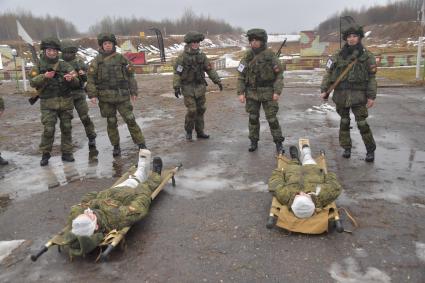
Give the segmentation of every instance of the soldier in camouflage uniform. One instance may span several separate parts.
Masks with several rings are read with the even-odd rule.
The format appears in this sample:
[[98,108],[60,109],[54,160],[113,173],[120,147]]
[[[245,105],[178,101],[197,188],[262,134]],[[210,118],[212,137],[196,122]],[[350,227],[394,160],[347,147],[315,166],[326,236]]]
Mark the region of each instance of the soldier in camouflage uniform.
[[73,41],[69,40],[63,40],[62,43],[62,59],[66,62],[70,64],[78,75],[80,82],[79,86],[72,90],[72,94],[74,106],[79,116],[81,121],[84,126],[87,137],[88,138],[89,154],[90,159],[94,159],[97,157],[98,153],[95,140],[96,136],[94,125],[90,118],[89,113],[88,115],[89,109],[86,100],[86,94],[84,88],[87,78],[86,72],[88,68],[84,61],[76,56],[78,49],[77,45]]
[[[114,229],[119,230],[125,227],[131,226],[145,217],[148,213],[151,201],[151,194],[159,185],[161,181],[162,160],[158,157],[154,157],[152,165],[152,171],[149,175],[150,168],[151,152],[145,149],[141,149],[139,156],[139,161],[136,172],[127,179],[115,186],[106,190],[86,194],[82,199],[81,203],[72,207],[68,220],[68,224],[73,228],[66,233],[64,237],[70,247],[70,254],[79,256],[88,253],[90,249],[94,249],[103,239],[104,235]],[[75,218],[80,217],[86,218],[86,214],[95,221],[97,227],[92,227],[92,231],[84,236],[84,227],[76,227]],[[87,212],[88,207],[90,209],[88,214]]]
[[284,140],[279,122],[276,115],[277,115],[279,108],[278,100],[283,88],[283,73],[284,69],[281,63],[273,51],[267,48],[267,34],[265,30],[261,29],[252,29],[247,32],[247,36],[251,47],[245,54],[240,62],[238,69],[237,94],[241,103],[246,103],[246,110],[249,115],[249,139],[252,141],[248,151],[252,152],[256,150],[258,146],[260,127],[259,119],[261,106],[263,107],[265,113],[278,153],[284,149],[282,143]]
[[204,40],[204,34],[192,31],[186,34],[184,38],[186,45],[183,53],[178,56],[174,65],[174,73],[173,86],[177,99],[182,93],[184,98],[184,103],[187,109],[187,113],[185,119],[186,140],[192,141],[192,132],[194,128],[197,134],[197,138],[208,139],[209,135],[205,134],[204,129],[204,114],[206,110],[206,98],[205,96],[207,84],[205,78],[205,71],[209,77],[219,88],[221,92],[223,89],[220,78],[217,73],[212,67],[210,62],[207,57],[199,48],[200,42]]
[[[0,97],[0,116],[2,115],[5,108],[4,105],[4,101],[2,97]],[[7,161],[1,157],[1,152],[0,154],[0,165],[7,165],[8,163],[8,161]]]
[[352,144],[350,136],[350,108],[353,113],[359,130],[366,148],[367,152],[365,160],[368,162],[374,162],[374,153],[376,146],[371,130],[366,120],[368,116],[368,109],[374,106],[377,93],[376,73],[377,69],[375,57],[372,53],[363,47],[361,40],[364,37],[363,28],[357,25],[351,25],[343,31],[343,38],[346,42],[342,49],[332,56],[327,63],[326,72],[321,85],[321,97],[326,99],[328,95],[328,90],[350,63],[357,59],[352,68],[335,89],[332,98],[336,105],[336,109],[341,118],[340,124],[339,139],[340,145],[344,150],[343,157],[350,158]]
[[108,33],[102,33],[98,35],[99,53],[89,66],[86,91],[93,104],[96,103],[96,97],[99,101],[99,106],[102,117],[107,118],[107,130],[110,141],[114,148],[113,153],[114,157],[121,155],[120,140],[118,129],[117,110],[127,125],[133,141],[141,149],[146,148],[144,137],[141,130],[136,121],[133,111],[132,101],[135,102],[138,94],[137,89],[137,83],[131,63],[122,55],[116,52],[115,47],[117,43],[115,35]]
[[284,164],[283,168],[278,170],[274,170],[269,180],[269,191],[273,192],[279,202],[289,208],[293,205],[295,198],[300,195],[307,197],[314,204],[313,208],[322,208],[335,201],[341,192],[341,187],[334,173],[329,172],[325,175],[323,171],[312,158],[310,148],[305,144],[302,150],[301,164],[298,155],[298,149],[294,146],[290,146],[290,152],[291,160]]
[[39,95],[40,99],[41,121],[44,127],[39,148],[42,153],[41,166],[47,166],[54,141],[55,127],[58,117],[60,121],[62,161],[73,162],[74,160],[72,152],[72,126],[71,121],[73,117],[73,100],[71,90],[79,85],[79,80],[74,71],[73,67],[59,58],[60,43],[57,38],[47,38],[41,41],[41,48],[42,52],[39,64],[33,67],[30,74],[30,85],[36,89]]

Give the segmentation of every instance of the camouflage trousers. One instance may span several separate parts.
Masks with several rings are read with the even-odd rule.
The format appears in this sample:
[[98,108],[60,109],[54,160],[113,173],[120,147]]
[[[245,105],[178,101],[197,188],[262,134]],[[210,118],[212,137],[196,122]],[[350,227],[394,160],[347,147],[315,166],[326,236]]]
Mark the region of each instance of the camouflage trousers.
[[340,146],[343,148],[352,148],[352,143],[350,135],[350,108],[353,113],[355,117],[356,122],[364,143],[368,151],[374,151],[376,148],[375,140],[374,140],[372,132],[366,120],[368,116],[368,111],[365,105],[357,105],[349,108],[341,107],[337,107],[337,112],[341,118],[340,122],[339,139]]
[[187,109],[187,112],[185,118],[185,127],[186,132],[192,132],[194,128],[198,134],[204,133],[204,115],[206,111],[206,99],[205,95],[206,91],[206,86],[203,84],[197,84],[195,85],[182,85],[182,91],[184,98],[184,103]]
[[261,101],[253,99],[247,98],[246,101],[246,111],[249,115],[249,139],[252,141],[259,141],[260,123],[259,119],[261,106],[263,107],[267,121],[268,121],[271,133],[273,137],[273,142],[283,142],[284,140],[279,122],[277,118],[277,115],[279,108],[278,102],[271,100]]
[[61,109],[57,110],[49,109],[41,109],[41,121],[44,127],[39,148],[42,153],[47,153],[51,152],[54,140],[56,124],[58,117],[60,121],[61,139],[61,149],[62,153],[72,153],[73,146],[72,143],[72,126],[73,110],[65,110]]
[[144,137],[140,128],[136,122],[135,117],[133,113],[133,107],[131,103],[129,97],[128,100],[114,102],[104,101],[100,97],[99,101],[99,105],[101,116],[107,119],[107,130],[108,136],[112,145],[119,145],[120,139],[118,128],[117,110],[125,122],[126,123],[131,136],[134,143],[137,144],[145,143]]
[[92,139],[96,138],[96,135],[94,125],[90,118],[89,113],[88,115],[89,110],[85,95],[80,95],[73,99],[74,106],[85,129],[86,135],[88,139]]

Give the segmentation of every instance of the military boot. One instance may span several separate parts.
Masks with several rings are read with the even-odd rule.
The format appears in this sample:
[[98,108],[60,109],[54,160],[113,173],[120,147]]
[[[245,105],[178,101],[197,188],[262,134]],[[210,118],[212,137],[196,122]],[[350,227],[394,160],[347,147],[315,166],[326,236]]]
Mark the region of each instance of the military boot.
[[199,133],[197,133],[197,138],[200,139],[209,139],[210,136],[206,134],[203,132]]
[[153,160],[152,167],[152,171],[156,173],[161,174],[163,164],[161,158],[159,157],[154,157]]
[[75,160],[72,153],[63,153],[62,156],[62,161],[69,162],[74,162]]
[[366,162],[374,162],[374,156],[375,158],[374,151],[367,151],[367,153],[365,159]]
[[284,153],[283,146],[282,142],[278,142],[274,143],[276,144],[276,150],[278,154],[283,153]]
[[342,157],[347,158],[347,159],[351,157],[351,148],[345,148],[343,153],[342,156]]
[[192,141],[192,131],[187,131],[186,134],[186,140],[188,141]]
[[121,156],[121,152],[120,145],[114,145],[113,152],[113,157],[116,157]]
[[98,161],[98,156],[99,152],[96,147],[97,146],[89,146],[89,160],[90,162],[94,162]]
[[291,159],[294,159],[299,160],[299,154],[298,150],[296,146],[290,146],[289,151]]
[[258,146],[258,141],[251,140],[251,142],[250,146],[248,150],[249,152],[253,152],[257,150]]
[[138,145],[139,149],[147,149],[146,145],[144,144],[146,143],[141,143],[139,144]]
[[89,148],[92,147],[96,147],[96,143],[95,138],[89,138],[88,144]]
[[44,166],[48,165],[49,160],[51,156],[50,153],[46,152],[48,153],[43,153],[42,156],[42,158],[40,162],[40,166]]
[[4,159],[0,156],[0,165],[8,165],[8,161]]

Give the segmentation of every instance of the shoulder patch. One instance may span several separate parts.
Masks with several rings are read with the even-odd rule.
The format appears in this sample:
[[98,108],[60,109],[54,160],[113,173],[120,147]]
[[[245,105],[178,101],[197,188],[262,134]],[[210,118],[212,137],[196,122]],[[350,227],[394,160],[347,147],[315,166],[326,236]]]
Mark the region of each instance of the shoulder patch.
[[333,62],[331,58],[329,58],[326,64],[326,68],[329,69],[332,67]]
[[183,71],[183,66],[182,65],[178,65],[176,68],[176,71],[180,73]]
[[241,63],[240,63],[238,67],[237,68],[238,71],[242,73],[244,70],[245,69],[245,65]]

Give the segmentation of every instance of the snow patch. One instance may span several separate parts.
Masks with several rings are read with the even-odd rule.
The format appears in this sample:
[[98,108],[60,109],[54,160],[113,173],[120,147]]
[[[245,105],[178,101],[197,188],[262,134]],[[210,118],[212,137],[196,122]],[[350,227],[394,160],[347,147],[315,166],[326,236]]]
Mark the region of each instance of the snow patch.
[[340,264],[336,262],[332,263],[329,272],[331,276],[336,282],[343,283],[367,282],[370,283],[387,283],[391,282],[391,278],[384,272],[376,268],[372,267],[367,267],[366,272],[362,272],[358,263],[354,258],[350,257],[344,260],[345,268]]
[[425,243],[417,242],[415,242],[416,250],[416,254],[419,260],[420,260],[425,263]]
[[13,240],[9,241],[0,241],[0,263],[8,256],[17,248],[26,241],[24,240]]

